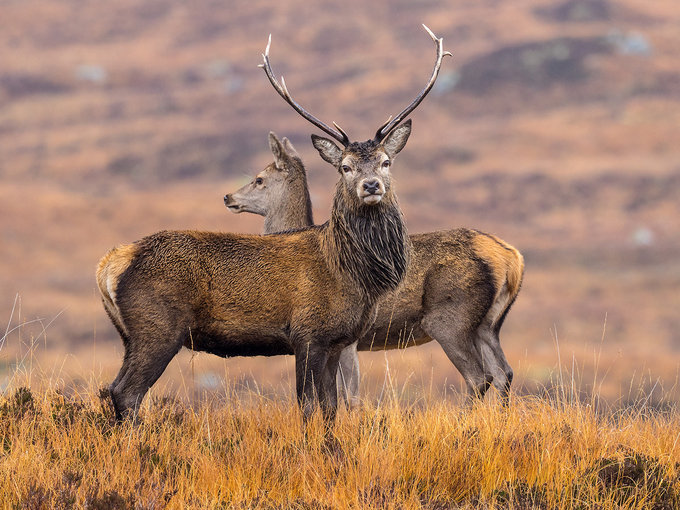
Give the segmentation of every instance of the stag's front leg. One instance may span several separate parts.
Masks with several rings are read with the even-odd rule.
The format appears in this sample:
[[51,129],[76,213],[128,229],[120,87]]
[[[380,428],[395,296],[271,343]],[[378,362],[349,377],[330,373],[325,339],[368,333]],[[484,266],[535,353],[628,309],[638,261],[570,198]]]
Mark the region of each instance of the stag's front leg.
[[328,352],[312,341],[304,341],[299,344],[295,351],[296,373],[296,388],[298,404],[302,410],[303,416],[303,421],[306,423],[310,418],[315,410],[317,398],[321,401],[324,390],[324,371],[326,368],[328,360]]
[[336,380],[336,375],[338,372],[339,360],[341,355],[341,351],[337,350],[329,355],[323,375],[323,390],[320,394],[320,403],[324,421],[328,428],[334,420],[337,413],[338,399],[338,388]]

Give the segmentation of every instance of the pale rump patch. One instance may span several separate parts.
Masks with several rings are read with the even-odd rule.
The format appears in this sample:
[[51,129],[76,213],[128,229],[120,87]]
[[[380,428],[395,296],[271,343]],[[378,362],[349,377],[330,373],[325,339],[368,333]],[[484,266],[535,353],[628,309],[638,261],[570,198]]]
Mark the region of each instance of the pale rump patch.
[[134,257],[136,252],[136,246],[132,244],[117,247],[109,251],[99,262],[96,274],[97,282],[105,307],[118,327],[127,334],[126,329],[116,303],[116,295],[117,287],[120,276],[127,268]]
[[492,235],[480,233],[473,241],[477,253],[489,264],[494,280],[494,284],[497,291],[494,302],[485,319],[489,324],[494,325],[520,290],[524,268],[523,258],[520,252],[510,245]]

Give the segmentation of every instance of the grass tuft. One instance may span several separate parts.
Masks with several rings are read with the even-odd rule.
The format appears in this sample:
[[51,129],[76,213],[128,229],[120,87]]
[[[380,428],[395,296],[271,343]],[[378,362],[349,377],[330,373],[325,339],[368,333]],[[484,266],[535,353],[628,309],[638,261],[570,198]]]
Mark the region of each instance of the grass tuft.
[[442,400],[411,406],[389,397],[378,404],[365,403],[360,409],[341,412],[329,437],[318,415],[304,431],[294,403],[253,395],[246,400],[230,397],[230,391],[192,404],[169,397],[149,399],[143,407],[140,423],[114,424],[106,391],[68,395],[51,388],[32,390],[22,387],[0,396],[0,501],[9,508],[321,508],[470,508],[503,509],[639,508],[662,509],[680,507],[680,454],[676,445],[680,436],[680,420],[676,411],[643,411],[634,407],[615,413],[596,412],[591,405],[548,398],[516,397],[507,411],[490,402],[464,409]]

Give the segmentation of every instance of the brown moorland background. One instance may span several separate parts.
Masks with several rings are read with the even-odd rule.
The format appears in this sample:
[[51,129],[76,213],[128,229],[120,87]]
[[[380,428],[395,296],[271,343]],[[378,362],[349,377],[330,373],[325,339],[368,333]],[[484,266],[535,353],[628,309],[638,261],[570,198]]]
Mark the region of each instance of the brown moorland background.
[[[435,50],[419,23],[426,23],[455,55],[445,61],[436,88],[413,115],[414,133],[394,167],[401,204],[412,232],[467,226],[493,232],[521,249],[527,262],[524,286],[502,332],[502,343],[516,374],[516,391],[537,392],[562,376],[617,403],[643,398],[654,405],[676,397],[680,338],[680,85],[680,10],[675,0],[468,1],[301,2],[151,0],[142,2],[4,0],[0,5],[0,314],[0,388],[13,384],[13,373],[37,370],[55,380],[79,384],[91,377],[112,380],[118,368],[123,348],[99,301],[93,274],[97,261],[110,247],[161,229],[200,229],[259,232],[261,218],[231,215],[222,205],[222,195],[242,185],[270,160],[266,139],[269,130],[292,139],[307,164],[317,223],[326,221],[336,175],[309,144],[310,125],[283,103],[257,67],[269,33],[273,33],[272,64],[298,100],[326,122],[335,120],[356,139],[370,138],[379,124],[409,103],[430,75]],[[266,391],[290,393],[292,360],[285,358],[221,359],[183,352],[168,370],[161,388],[211,389],[224,379]],[[409,396],[461,387],[458,375],[436,344],[399,352],[362,354],[364,394],[373,399],[388,379]]]

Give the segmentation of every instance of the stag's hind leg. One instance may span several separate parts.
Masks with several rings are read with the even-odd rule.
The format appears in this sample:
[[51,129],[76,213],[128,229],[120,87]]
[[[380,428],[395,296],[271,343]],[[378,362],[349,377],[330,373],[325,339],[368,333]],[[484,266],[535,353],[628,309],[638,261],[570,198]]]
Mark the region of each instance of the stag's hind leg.
[[182,345],[182,338],[177,338],[173,341],[167,341],[168,335],[146,335],[142,336],[130,335],[130,341],[125,344],[126,350],[123,363],[118,375],[110,387],[111,395],[117,420],[121,420],[131,416],[136,417],[139,406],[148,389],[155,383]]

